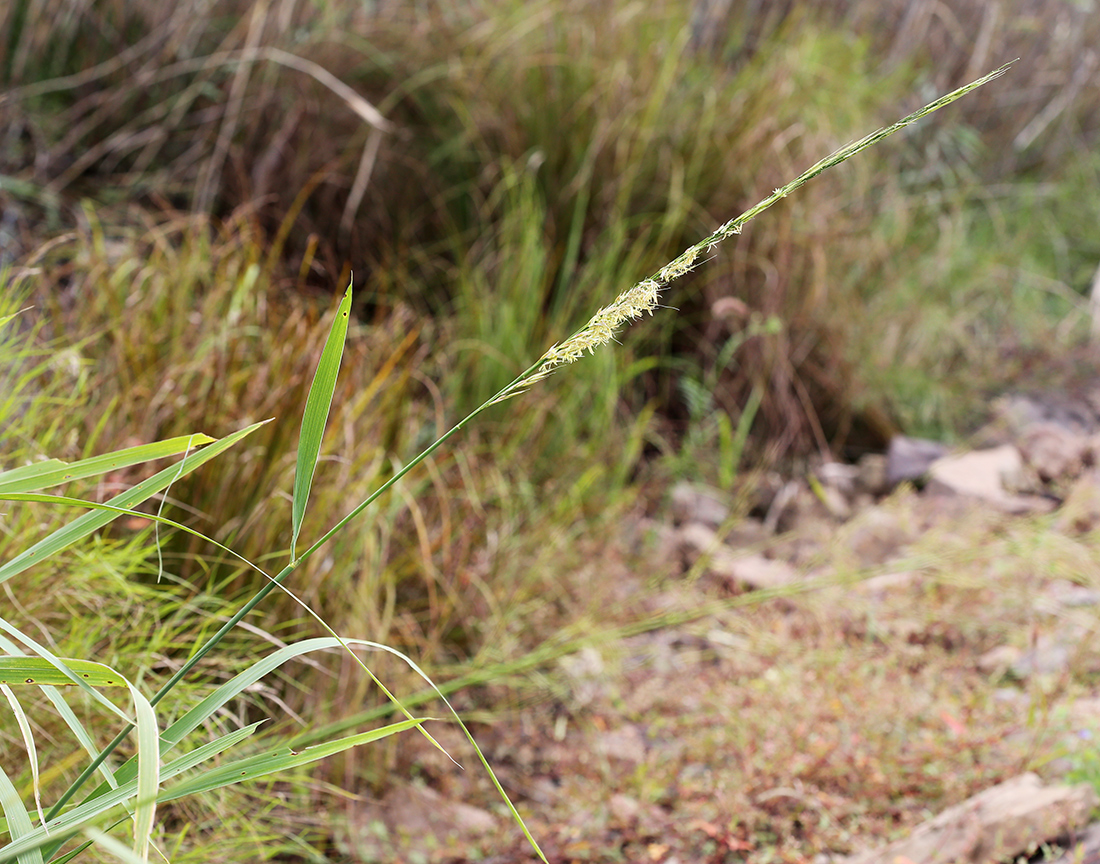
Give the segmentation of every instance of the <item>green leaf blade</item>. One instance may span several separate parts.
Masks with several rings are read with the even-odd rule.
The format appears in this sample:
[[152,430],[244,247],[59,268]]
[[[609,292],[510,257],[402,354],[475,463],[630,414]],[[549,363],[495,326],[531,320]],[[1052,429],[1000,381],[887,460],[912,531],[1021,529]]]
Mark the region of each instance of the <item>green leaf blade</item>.
[[349,323],[352,298],[352,287],[350,283],[339,305],[335,318],[321,356],[306,402],[299,441],[292,504],[292,532],[291,555],[293,560],[326,425],[335,388]]
[[[121,514],[117,512],[96,510],[83,515],[34,544],[0,567],[0,584],[37,563],[46,559],[104,526]],[[168,467],[107,502],[114,507],[129,509],[146,500],[230,447],[238,441],[269,421],[261,421],[208,445],[198,452],[190,454],[177,464]]]
[[140,463],[170,456],[213,442],[213,438],[201,433],[197,433],[129,448],[67,464],[55,458],[5,471],[0,471],[0,492],[24,493],[36,491],[67,482],[126,468]]
[[369,743],[418,726],[430,718],[411,718],[376,729],[297,750],[286,745],[218,767],[166,789],[160,799],[165,802],[276,773],[311,763],[359,745]]
[[[73,680],[44,658],[27,656],[0,656],[0,684],[11,686],[65,686],[76,684]],[[65,658],[61,661],[89,685],[100,687],[127,687],[125,679],[106,665],[84,660]]]
[[[0,767],[0,806],[6,818],[7,827],[14,847],[21,839],[30,837],[36,833],[30,814],[23,805],[16,789],[4,771]],[[41,851],[33,846],[14,853],[19,864],[42,864],[43,858]],[[11,855],[5,860],[11,860]]]

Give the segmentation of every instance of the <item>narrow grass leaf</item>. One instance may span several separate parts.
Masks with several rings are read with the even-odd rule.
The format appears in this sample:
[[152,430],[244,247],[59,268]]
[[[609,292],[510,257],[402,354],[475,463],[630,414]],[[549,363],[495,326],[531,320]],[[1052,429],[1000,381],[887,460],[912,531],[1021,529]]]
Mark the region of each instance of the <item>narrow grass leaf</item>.
[[299,750],[295,750],[285,745],[273,750],[227,764],[165,789],[161,797],[162,801],[167,802],[180,798],[299,767],[342,752],[356,746],[368,743],[417,727],[430,718],[413,718],[376,729]]
[[37,752],[30,724],[22,707],[11,688],[5,684],[0,684],[0,692],[3,692],[8,701],[21,732],[26,747],[31,771],[34,797],[40,824],[45,824],[45,819],[41,804],[41,796]]
[[[317,637],[284,647],[259,660],[217,688],[164,730],[160,737],[160,751],[163,756],[192,731],[211,718],[227,703],[263,677],[289,660],[314,651],[340,648],[339,640],[329,637]],[[132,759],[117,770],[114,776],[119,785],[132,780],[136,773],[136,761]],[[88,801],[109,791],[109,784],[102,784],[89,795]]]
[[[39,684],[43,693],[51,703],[81,745],[93,760],[99,756],[99,752],[93,740],[81,722],[56,687]],[[25,656],[17,644],[0,634],[0,650],[11,656]],[[114,788],[117,784],[109,767],[104,762],[99,765],[99,771],[110,788]],[[56,671],[51,665],[50,672]],[[1,662],[9,658],[0,658]]]
[[260,679],[289,660],[314,651],[341,648],[339,640],[331,637],[315,637],[281,648],[262,658],[216,689],[168,727],[161,735],[162,747],[167,750],[212,716],[224,705]]
[[[159,492],[179,477],[191,472],[226,450],[268,421],[261,421],[217,441],[186,457],[178,463],[163,470],[112,499],[107,503],[117,508],[129,509]],[[39,541],[0,567],[0,583],[53,555],[104,526],[117,517],[118,513],[109,511],[96,511],[84,515]]]
[[29,311],[32,307],[25,307],[16,313],[0,316],[0,328],[7,324],[8,322],[24,312]]
[[31,492],[74,480],[95,476],[156,459],[168,457],[213,442],[213,438],[201,433],[196,433],[129,448],[71,463],[66,463],[56,459],[50,459],[6,471],[0,472],[0,492]]
[[[58,686],[75,685],[79,683],[47,660],[40,657],[22,656],[0,656],[0,685],[10,686],[25,685],[47,685]],[[96,662],[74,659],[64,659],[59,661],[86,683],[91,686],[114,687],[127,687],[123,677],[109,667]]]
[[[95,760],[100,756],[99,751],[89,733],[57,689],[52,686],[43,686],[42,690],[66,725],[91,759]],[[100,763],[98,770],[110,788],[116,788],[118,784],[109,766],[105,763]]]
[[[127,723],[133,723],[126,714],[91,685],[85,675],[91,673],[86,670],[78,674],[69,667],[66,661],[53,655],[47,648],[20,631],[4,619],[0,617],[0,629],[32,650],[53,667],[54,671],[61,674],[66,680],[62,682],[52,679],[45,682],[51,684],[63,683],[78,685],[92,698],[106,709]],[[112,677],[115,682],[126,682],[123,677],[114,672]],[[19,661],[34,659],[21,656],[13,659]],[[20,683],[17,679],[7,683]],[[27,683],[25,678],[22,683]]]
[[298,449],[292,504],[292,532],[291,557],[294,561],[297,540],[299,535],[333,396],[349,324],[352,295],[352,287],[350,283],[339,305],[324,348],[306,401]]
[[95,828],[89,827],[82,831],[94,845],[125,864],[143,864],[149,859],[139,855],[115,838]]
[[[114,789],[86,801],[53,820],[48,834],[40,829],[22,837],[20,841],[0,850],[0,862],[10,861],[17,855],[29,849],[46,849],[46,857],[51,857],[67,838],[78,832],[84,827],[102,818],[104,814],[138,794],[138,780],[134,778]],[[163,767],[160,772],[160,779],[162,783],[218,755],[251,735],[262,723],[258,722],[220,737],[182,756]],[[158,800],[163,801],[168,800],[161,794]]]
[[32,846],[8,856],[7,851],[13,849],[19,841],[35,834],[33,823],[19,796],[17,791],[0,764],[0,806],[5,814],[6,826],[12,841],[6,849],[0,850],[0,856],[4,856],[2,860],[10,860],[14,858],[21,864],[42,864],[43,860],[41,850]]
[[69,506],[109,512],[119,515],[127,515],[134,516],[190,534],[211,544],[270,579],[268,574],[244,556],[197,530],[157,514],[153,514],[77,498],[39,493],[20,493],[0,492],[0,501],[6,501],[50,504],[57,506]]
[[160,761],[156,715],[149,701],[134,686],[129,687],[134,704],[137,727],[138,765],[137,788],[137,798],[134,814],[134,854],[140,856],[141,860],[147,860],[150,840],[156,810]]

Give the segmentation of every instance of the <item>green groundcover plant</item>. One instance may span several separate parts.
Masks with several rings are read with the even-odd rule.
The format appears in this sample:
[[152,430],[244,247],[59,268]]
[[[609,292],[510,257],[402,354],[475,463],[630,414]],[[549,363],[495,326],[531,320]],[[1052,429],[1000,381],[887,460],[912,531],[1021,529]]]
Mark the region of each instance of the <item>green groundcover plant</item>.
[[[620,295],[571,337],[549,348],[534,364],[460,421],[324,533],[299,552],[300,535],[341,362],[352,304],[351,285],[340,301],[306,401],[299,440],[292,504],[290,558],[274,576],[209,538],[204,538],[265,576],[267,583],[200,646],[155,693],[148,695],[118,670],[86,658],[59,656],[4,616],[0,618],[0,687],[25,744],[33,783],[31,807],[11,779],[12,759],[0,763],[0,831],[11,839],[0,852],[0,861],[36,862],[72,860],[93,844],[121,860],[146,861],[150,856],[156,811],[160,804],[289,770],[413,728],[433,740],[423,724],[430,718],[412,715],[359,658],[362,650],[392,652],[428,681],[411,659],[380,643],[343,639],[314,614],[329,636],[299,640],[269,654],[211,692],[162,730],[157,707],[227,635],[275,589],[294,596],[288,583],[295,570],[395,484],[486,409],[518,395],[553,372],[614,339],[624,325],[658,308],[661,290],[696,266],[702,257],[754,217],[817,175],[1004,73],[1006,66],[929,104],[891,126],[841,148]],[[14,504],[45,504],[88,511],[0,565],[0,583],[7,582],[128,513],[250,435],[264,420],[216,441],[200,432],[68,463],[51,459],[0,471],[0,499]],[[196,744],[191,735],[247,688],[288,661],[315,651],[346,650],[405,718],[368,731],[295,748],[291,739],[256,734],[260,721]],[[83,771],[55,801],[43,803],[34,730],[18,694],[25,688],[38,688],[87,756]],[[181,454],[180,460],[104,503],[42,492],[50,487]],[[80,719],[60,687],[77,687],[108,716],[117,732],[107,746],[99,746],[87,722]],[[451,708],[512,815],[539,856],[546,860],[458,715]],[[159,514],[137,514],[169,529],[204,535]],[[119,766],[112,763],[112,756],[131,735],[133,756]],[[19,312],[0,317],[0,338],[10,338]],[[133,837],[129,845],[106,833],[124,826]],[[130,699],[127,712],[105,694],[121,692]]]

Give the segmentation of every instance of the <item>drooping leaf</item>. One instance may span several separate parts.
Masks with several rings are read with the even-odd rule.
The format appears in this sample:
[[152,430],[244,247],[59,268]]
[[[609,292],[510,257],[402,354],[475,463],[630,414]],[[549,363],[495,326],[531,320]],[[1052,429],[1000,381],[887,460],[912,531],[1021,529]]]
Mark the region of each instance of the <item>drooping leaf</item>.
[[352,287],[350,283],[339,305],[316,371],[306,402],[299,441],[292,504],[292,533],[291,556],[294,560],[296,545],[303,519],[335,388],[349,323],[352,298]]
[[198,448],[216,440],[202,433],[197,433],[133,447],[70,463],[66,463],[56,459],[50,459],[6,471],[0,471],[0,492],[32,492],[70,481],[98,475]]
[[30,845],[5,857],[4,853],[9,849],[13,849],[20,841],[27,841],[37,833],[29,813],[23,804],[16,789],[3,769],[3,765],[0,765],[0,806],[5,816],[6,828],[13,842],[5,849],[0,849],[1,860],[17,860],[19,864],[42,864],[43,858],[41,851],[36,845]]
[[[129,509],[144,501],[224,451],[255,430],[269,421],[261,421],[208,445],[201,450],[186,457],[178,463],[163,470],[110,500],[109,504],[118,508]],[[104,526],[117,517],[118,513],[109,511],[95,511],[84,515],[39,541],[0,567],[0,583],[53,555]]]

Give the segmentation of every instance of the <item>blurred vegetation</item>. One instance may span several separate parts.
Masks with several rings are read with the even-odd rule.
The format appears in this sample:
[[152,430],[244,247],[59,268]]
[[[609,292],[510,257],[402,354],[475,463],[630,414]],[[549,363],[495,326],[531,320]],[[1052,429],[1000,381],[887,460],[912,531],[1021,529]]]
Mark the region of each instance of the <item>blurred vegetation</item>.
[[[612,532],[630,509],[652,507],[670,477],[749,483],[756,468],[795,467],[824,450],[849,458],[882,445],[896,431],[952,438],[976,423],[988,397],[1088,336],[1087,294],[1100,254],[1099,90],[1085,85],[1095,70],[1100,13],[1060,0],[1024,4],[788,0],[784,3],[461,0],[426,2],[11,0],[0,11],[0,290],[34,305],[25,358],[4,358],[11,381],[0,426],[0,458],[6,466],[45,455],[67,458],[195,431],[217,435],[273,415],[235,456],[172,488],[178,515],[254,560],[286,552],[296,430],[332,296],[354,274],[358,306],[303,536],[315,536],[436,436],[613,296],[832,149],[1017,56],[1012,72],[977,94],[807,186],[665,295],[672,310],[632,329],[616,351],[604,351],[492,414],[300,572],[295,588],[340,634],[401,646],[444,677],[490,667],[601,618],[602,591],[578,592],[558,575],[582,565],[584,538]],[[53,605],[64,590],[76,644],[125,655],[155,624],[105,628],[97,615],[152,596],[156,617],[256,589],[254,579],[184,536],[165,540],[166,569],[179,586],[155,586],[147,573],[148,527],[133,524],[79,554],[123,583],[97,589],[83,576],[40,574]],[[280,685],[286,707],[336,722],[377,698],[342,666]],[[302,623],[289,603],[272,603],[255,624],[273,637]],[[46,516],[3,523],[8,554]],[[380,778],[392,754],[330,769]],[[168,628],[160,653],[168,664],[194,637]],[[369,101],[386,121],[373,123],[351,94]],[[405,671],[380,659],[378,674],[398,680]]]

